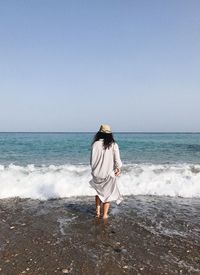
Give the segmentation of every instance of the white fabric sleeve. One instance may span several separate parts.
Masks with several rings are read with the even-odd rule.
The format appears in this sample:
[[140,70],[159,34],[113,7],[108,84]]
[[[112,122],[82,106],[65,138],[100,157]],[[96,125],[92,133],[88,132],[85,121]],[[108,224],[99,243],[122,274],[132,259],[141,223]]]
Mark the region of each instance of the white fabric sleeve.
[[115,143],[114,146],[114,169],[121,168],[122,166],[122,162],[120,156],[119,148],[117,143]]
[[90,165],[92,169],[95,164],[97,160],[97,149],[95,145],[93,145],[91,149],[90,158]]
[[90,166],[92,166],[92,151],[93,149],[91,147],[90,158]]

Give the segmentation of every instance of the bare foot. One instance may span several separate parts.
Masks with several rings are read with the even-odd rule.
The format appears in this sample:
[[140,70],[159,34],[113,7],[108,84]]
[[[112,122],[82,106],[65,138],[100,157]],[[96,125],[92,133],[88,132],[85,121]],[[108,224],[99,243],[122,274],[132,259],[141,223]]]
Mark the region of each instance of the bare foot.
[[97,206],[96,209],[96,218],[100,218],[100,206]]
[[109,216],[108,215],[104,215],[103,218],[103,219],[107,219]]

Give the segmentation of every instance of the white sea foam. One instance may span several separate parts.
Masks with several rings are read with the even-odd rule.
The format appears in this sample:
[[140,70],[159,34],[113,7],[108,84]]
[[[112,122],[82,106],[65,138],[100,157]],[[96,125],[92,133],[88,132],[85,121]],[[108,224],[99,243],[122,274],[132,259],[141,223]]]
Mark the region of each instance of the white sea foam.
[[[95,195],[95,191],[90,187],[89,182],[91,175],[90,166],[84,165],[57,165],[43,166],[39,167],[32,164],[25,166],[18,166],[11,164],[7,166],[0,165],[0,198],[14,197],[17,196],[24,198],[44,199],[77,196],[86,196]],[[176,197],[174,196],[189,197],[200,197],[200,165],[182,164],[172,165],[168,164],[164,165],[146,164],[130,164],[123,166],[121,177],[118,180],[118,184],[122,194],[125,195],[154,195],[163,196],[161,195]]]

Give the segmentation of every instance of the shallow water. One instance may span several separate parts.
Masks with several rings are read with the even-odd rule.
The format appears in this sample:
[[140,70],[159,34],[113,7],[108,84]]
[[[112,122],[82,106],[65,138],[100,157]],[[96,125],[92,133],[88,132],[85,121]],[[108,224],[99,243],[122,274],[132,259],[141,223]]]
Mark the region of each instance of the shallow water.
[[[6,274],[17,274],[29,268],[28,274],[50,274],[56,270],[61,275],[64,268],[74,274],[200,274],[200,221],[199,217],[200,203],[198,199],[190,199],[150,196],[127,196],[120,206],[111,204],[109,220],[95,219],[94,197],[89,197],[57,199],[44,201],[17,198],[0,200],[0,211],[1,219],[0,226],[1,234],[0,241],[1,253],[0,266]],[[23,254],[26,249],[26,255]]]
[[123,203],[119,206],[112,204],[108,221],[94,219],[94,190],[90,188],[88,183],[91,177],[89,163],[90,145],[93,133],[44,134],[40,133],[0,133],[0,269],[3,274],[52,274],[56,273],[63,274],[63,270],[73,274],[196,274],[200,274],[200,220],[199,216],[200,210],[200,134],[147,134],[117,133],[116,137],[119,145],[123,163],[122,174],[118,181],[119,188],[124,197]]

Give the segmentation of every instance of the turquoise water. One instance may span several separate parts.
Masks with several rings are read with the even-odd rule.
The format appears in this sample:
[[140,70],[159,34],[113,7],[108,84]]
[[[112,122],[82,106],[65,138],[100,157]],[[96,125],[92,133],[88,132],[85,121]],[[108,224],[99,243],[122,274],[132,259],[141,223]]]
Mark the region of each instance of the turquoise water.
[[[94,195],[94,190],[88,185],[91,178],[91,168],[89,164],[91,145],[93,139],[94,133],[0,133],[0,198],[14,197],[17,196],[25,198],[44,199],[63,197],[86,196]],[[122,195],[152,195],[177,197],[200,197],[200,134],[168,133],[115,133],[114,137],[119,145],[123,165],[121,175],[118,179],[118,184],[121,191]]]
[[[54,164],[58,165],[65,164],[89,164],[90,147],[94,134],[95,133],[0,133],[0,164],[5,165],[12,163],[16,165],[28,165],[26,164],[45,165]],[[119,133],[115,133],[114,136],[119,145],[123,163],[152,163],[156,164],[175,163],[200,163],[200,133]]]

